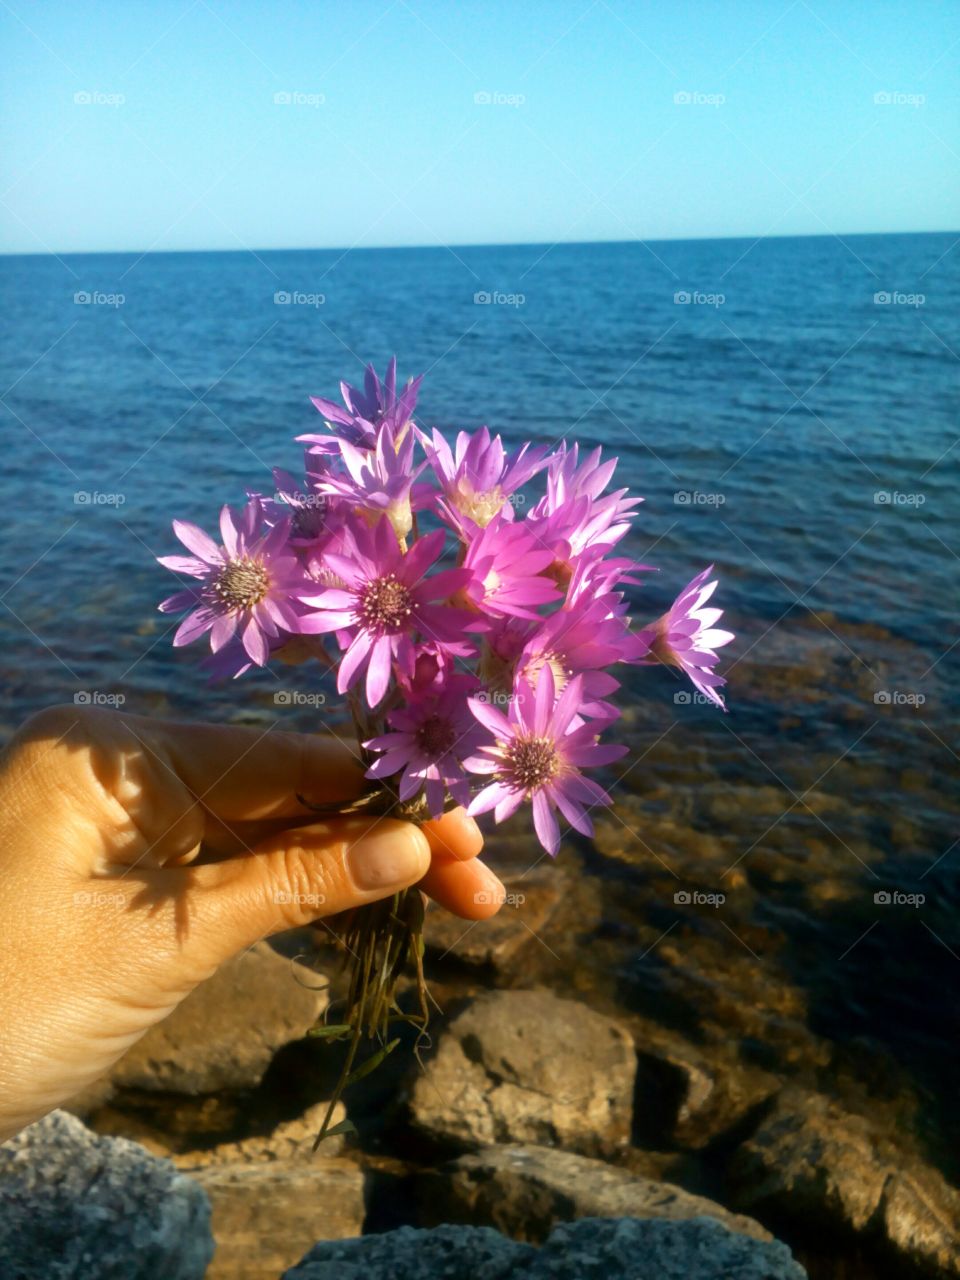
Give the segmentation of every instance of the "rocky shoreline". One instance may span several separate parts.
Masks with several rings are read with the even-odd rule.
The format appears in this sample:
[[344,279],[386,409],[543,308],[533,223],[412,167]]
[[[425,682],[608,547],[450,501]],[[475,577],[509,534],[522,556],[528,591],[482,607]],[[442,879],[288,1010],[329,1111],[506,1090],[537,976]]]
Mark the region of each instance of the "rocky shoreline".
[[[256,1280],[288,1273],[299,1280],[368,1276],[673,1276],[854,1280],[960,1276],[960,1195],[909,1140],[891,1128],[885,1107],[858,1109],[818,1088],[815,1074],[754,1056],[655,1015],[659,1003],[615,1006],[596,988],[575,989],[585,967],[567,964],[566,947],[583,946],[599,910],[597,879],[555,866],[505,876],[514,896],[496,921],[476,926],[428,912],[428,966],[441,1007],[421,1067],[408,1044],[346,1095],[346,1110],[359,1132],[311,1150],[338,1049],[307,1034],[336,992],[334,957],[325,929],[300,931],[256,948],[222,970],[118,1064],[110,1080],[70,1106],[87,1124],[58,1112],[0,1149],[0,1273],[23,1276],[111,1275]],[[134,1250],[154,1260],[169,1240],[171,1254],[159,1271],[44,1270],[43,1246],[48,1218],[69,1222],[75,1198],[75,1248]],[[151,1185],[161,1219],[144,1227],[138,1199]],[[116,1187],[97,1219],[86,1187]],[[30,1218],[35,1253],[26,1261],[17,1216]],[[750,1017],[743,995],[740,1006],[728,1026]],[[715,1001],[733,999],[718,981]]]

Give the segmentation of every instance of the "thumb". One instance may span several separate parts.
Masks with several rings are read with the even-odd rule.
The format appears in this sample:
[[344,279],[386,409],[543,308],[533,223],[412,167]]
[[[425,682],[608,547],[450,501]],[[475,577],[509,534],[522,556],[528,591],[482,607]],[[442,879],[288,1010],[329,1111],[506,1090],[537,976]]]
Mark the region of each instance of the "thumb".
[[424,833],[414,824],[387,818],[352,817],[334,819],[272,834],[245,856],[182,870],[193,881],[189,896],[201,927],[197,932],[218,952],[210,958],[217,964],[265,936],[387,897],[420,881],[430,867],[430,846]]

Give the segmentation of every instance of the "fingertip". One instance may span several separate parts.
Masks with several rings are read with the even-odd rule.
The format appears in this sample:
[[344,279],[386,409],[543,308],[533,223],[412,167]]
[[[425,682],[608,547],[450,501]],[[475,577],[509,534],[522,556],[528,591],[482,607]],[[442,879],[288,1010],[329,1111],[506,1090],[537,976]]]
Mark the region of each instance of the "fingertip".
[[424,827],[433,855],[437,858],[460,861],[468,861],[476,857],[482,850],[484,842],[482,834],[475,820],[460,806],[444,813],[440,818],[429,820]]

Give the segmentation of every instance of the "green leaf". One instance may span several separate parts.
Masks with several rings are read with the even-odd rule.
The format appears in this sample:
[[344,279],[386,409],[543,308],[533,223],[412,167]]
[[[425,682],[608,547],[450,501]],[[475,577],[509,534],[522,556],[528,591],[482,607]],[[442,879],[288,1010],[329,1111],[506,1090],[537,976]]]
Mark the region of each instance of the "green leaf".
[[375,1053],[351,1073],[344,1082],[344,1089],[373,1072],[396,1047],[400,1042],[399,1037],[395,1039]]
[[325,1024],[320,1026],[309,1029],[306,1033],[308,1037],[323,1038],[336,1038],[344,1036],[353,1031],[351,1024]]
[[323,1140],[330,1137],[338,1136],[357,1133],[356,1127],[349,1119],[345,1119],[340,1122],[330,1127],[323,1135]]

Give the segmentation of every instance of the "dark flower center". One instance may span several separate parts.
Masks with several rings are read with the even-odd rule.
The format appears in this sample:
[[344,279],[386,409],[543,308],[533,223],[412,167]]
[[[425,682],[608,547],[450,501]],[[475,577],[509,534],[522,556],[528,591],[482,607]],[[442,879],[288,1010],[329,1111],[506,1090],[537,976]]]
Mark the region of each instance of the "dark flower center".
[[525,790],[534,790],[552,779],[560,769],[560,759],[553,741],[545,737],[515,738],[504,750],[505,772],[513,784]]
[[365,629],[383,632],[395,632],[403,629],[408,625],[413,603],[410,591],[403,583],[399,582],[393,573],[374,580],[365,587],[360,598],[358,613]]
[[270,586],[270,579],[266,567],[258,561],[245,558],[229,562],[220,572],[212,584],[212,590],[219,601],[230,609],[244,609],[252,607],[266,596]]
[[423,722],[417,730],[416,735],[417,744],[430,758],[437,758],[445,754],[454,746],[456,739],[454,728],[449,718],[438,715],[432,715]]

